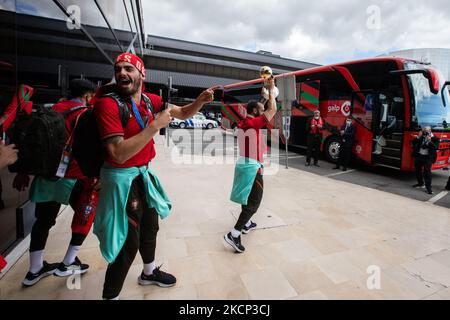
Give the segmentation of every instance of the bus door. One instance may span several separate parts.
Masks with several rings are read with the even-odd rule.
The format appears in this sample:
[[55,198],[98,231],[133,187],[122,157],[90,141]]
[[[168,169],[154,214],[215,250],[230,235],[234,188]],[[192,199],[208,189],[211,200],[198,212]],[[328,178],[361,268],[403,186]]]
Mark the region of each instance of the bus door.
[[374,143],[374,136],[372,131],[373,123],[373,110],[375,105],[374,96],[363,92],[354,92],[352,96],[352,111],[351,113],[356,129],[354,152],[357,157],[367,163],[372,165],[372,155]]
[[[369,138],[372,137],[372,142],[371,163],[390,167],[400,169],[401,165],[401,158],[403,131],[403,101],[398,97],[392,98],[389,93],[371,92],[364,95],[361,91],[354,95],[354,117],[358,120],[359,124],[364,125],[363,134],[367,134],[363,139],[369,147]],[[364,106],[360,103],[364,97]],[[356,152],[361,149],[357,146]],[[370,130],[370,134],[366,133]]]

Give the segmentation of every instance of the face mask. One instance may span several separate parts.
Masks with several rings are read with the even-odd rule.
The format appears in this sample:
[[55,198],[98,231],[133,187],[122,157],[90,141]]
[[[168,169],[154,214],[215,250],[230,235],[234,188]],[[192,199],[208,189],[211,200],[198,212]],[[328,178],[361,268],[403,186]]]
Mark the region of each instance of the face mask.
[[317,120],[319,120],[320,116],[316,115],[315,118]]
[[347,121],[346,123],[347,125],[351,125],[353,123],[351,121]]

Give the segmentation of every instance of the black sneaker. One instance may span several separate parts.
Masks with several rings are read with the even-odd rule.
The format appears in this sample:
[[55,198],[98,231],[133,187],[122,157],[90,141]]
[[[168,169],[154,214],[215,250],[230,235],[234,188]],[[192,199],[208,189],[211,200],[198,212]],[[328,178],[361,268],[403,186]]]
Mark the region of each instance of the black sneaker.
[[315,168],[316,167],[320,167],[320,166],[318,163],[314,163]]
[[241,244],[241,236],[234,238],[231,233],[230,231],[228,234],[224,236],[225,241],[231,246],[235,249],[235,251],[239,253],[243,253],[245,251],[245,247]]
[[83,274],[87,272],[89,268],[89,265],[81,263],[81,262],[77,256],[72,264],[67,266],[62,262],[59,264],[57,269],[55,270],[54,275],[60,277],[65,277],[77,274]]
[[45,261],[43,261],[43,266],[40,271],[34,274],[30,272],[28,272],[25,278],[22,282],[22,285],[26,287],[30,287],[34,285],[38,282],[43,278],[53,274],[57,268],[58,267],[58,263],[54,263],[50,264]]
[[416,184],[412,186],[414,187],[412,188],[419,188],[423,189],[426,187],[422,184]]
[[431,188],[427,188],[426,193],[430,195],[433,195],[434,194]]
[[160,270],[161,266],[155,269],[151,275],[145,275],[143,271],[139,277],[138,276],[138,281],[139,285],[145,286],[146,285],[150,285],[154,284],[164,288],[173,287],[176,283],[176,278],[172,275],[168,273],[164,272]]
[[253,222],[252,221],[249,227],[245,226],[244,227],[242,231],[244,234],[248,234],[249,232],[257,227],[257,224]]

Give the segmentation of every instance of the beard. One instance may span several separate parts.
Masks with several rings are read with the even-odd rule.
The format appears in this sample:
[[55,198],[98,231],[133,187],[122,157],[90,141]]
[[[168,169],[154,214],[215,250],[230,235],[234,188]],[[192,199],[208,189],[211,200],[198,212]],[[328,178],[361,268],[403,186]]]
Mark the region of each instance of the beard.
[[119,83],[118,88],[120,94],[126,96],[131,96],[138,92],[140,89],[142,85],[142,82],[143,81],[135,79],[137,80],[131,80],[130,85],[129,85],[125,87],[120,84],[120,82],[116,80],[117,83]]

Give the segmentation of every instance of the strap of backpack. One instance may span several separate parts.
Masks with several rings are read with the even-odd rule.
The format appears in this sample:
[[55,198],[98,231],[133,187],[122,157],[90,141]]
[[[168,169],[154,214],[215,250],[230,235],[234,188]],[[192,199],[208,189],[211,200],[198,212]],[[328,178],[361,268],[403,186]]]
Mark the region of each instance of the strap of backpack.
[[66,142],[65,149],[68,147],[71,147],[73,143],[75,132],[77,126],[80,118],[87,110],[87,107],[86,110],[80,113],[76,118],[74,122],[73,128],[71,133]]
[[[122,97],[116,93],[110,93],[105,95],[105,97],[109,97],[115,100],[118,105],[119,109],[122,110],[123,114],[122,123],[123,127],[125,127],[128,121],[129,117],[129,110],[127,105],[126,102],[123,97]],[[146,103],[146,107],[154,120],[155,117],[153,104],[151,100],[147,95],[143,94],[142,93],[142,97],[145,103]]]
[[89,107],[85,106],[78,106],[71,108],[67,110],[62,113],[64,117],[66,117],[70,114],[76,111],[83,109],[87,109]]
[[143,94],[142,96],[144,100],[144,101],[146,104],[146,106],[149,112],[152,116],[153,120],[155,117],[154,112],[154,108],[151,100],[147,95]]
[[116,93],[112,92],[112,93],[107,94],[103,97],[109,97],[113,99],[114,99],[118,106],[122,124],[123,128],[125,128],[128,123],[129,117],[130,117],[130,113],[126,101],[121,96]]

